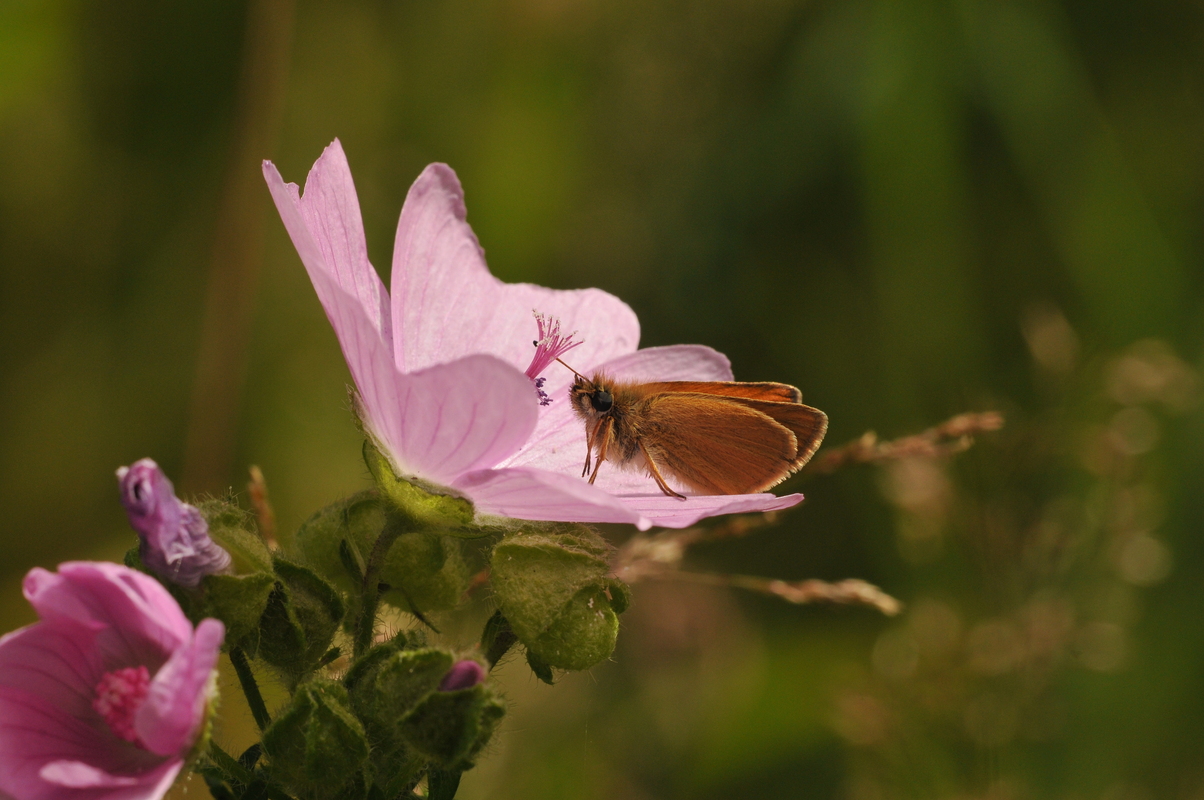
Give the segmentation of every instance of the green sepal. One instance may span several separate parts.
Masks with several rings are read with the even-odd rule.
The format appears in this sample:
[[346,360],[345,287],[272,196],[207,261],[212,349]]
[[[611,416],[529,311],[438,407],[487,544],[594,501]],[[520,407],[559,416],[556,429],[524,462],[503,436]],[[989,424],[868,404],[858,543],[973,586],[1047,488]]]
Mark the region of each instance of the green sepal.
[[411,748],[444,769],[467,769],[478,752],[485,746],[506,709],[486,683],[460,690],[448,692],[435,691],[429,694],[400,721],[399,731]]
[[554,676],[551,667],[540,659],[529,650],[526,652],[526,659],[528,664],[532,671],[538,679],[548,685],[554,685]]
[[631,605],[632,597],[630,588],[624,583],[616,578],[610,578],[607,582],[606,587],[611,606],[615,613],[620,615],[626,612]]
[[475,510],[471,502],[465,498],[448,493],[447,489],[397,476],[388,460],[370,440],[366,438],[363,448],[363,458],[380,492],[399,514],[405,517],[411,530],[437,530],[442,533],[463,538],[478,538],[489,534],[493,531],[474,524]]
[[613,650],[618,628],[615,606],[626,607],[629,599],[620,582],[608,577],[610,547],[596,534],[585,526],[563,525],[519,533],[506,538],[495,547],[491,561],[491,579],[497,600],[514,633],[540,663],[556,668],[575,670],[585,669],[607,658]]
[[226,646],[240,646],[253,655],[258,651],[260,624],[270,597],[276,585],[276,577],[270,573],[258,572],[252,574],[238,575],[214,574],[205,576],[201,583],[203,594],[197,605],[200,618],[213,617],[222,621],[226,627]]
[[315,679],[299,686],[290,703],[264,733],[262,741],[269,763],[269,776],[296,795],[314,800],[352,800],[366,796],[368,783],[362,773],[369,753],[368,740],[362,725],[351,711],[346,689],[338,682]]
[[256,531],[253,516],[235,504],[222,500],[205,500],[196,506],[208,524],[210,537],[231,555],[233,572],[237,574],[264,573],[272,571],[272,554]]
[[195,624],[206,618],[218,618],[226,627],[224,647],[241,646],[253,655],[257,650],[260,621],[276,582],[275,576],[269,572],[251,572],[243,574],[212,574],[204,576],[196,589],[187,589],[169,581],[163,581],[147,570],[141,560],[139,545],[135,544],[124,556],[125,565],[154,577],[172,594],[189,620]]
[[326,653],[345,613],[345,607],[340,595],[332,586],[311,570],[277,556],[272,560],[277,580],[260,623],[260,646],[257,654],[293,681],[297,681],[316,665]]

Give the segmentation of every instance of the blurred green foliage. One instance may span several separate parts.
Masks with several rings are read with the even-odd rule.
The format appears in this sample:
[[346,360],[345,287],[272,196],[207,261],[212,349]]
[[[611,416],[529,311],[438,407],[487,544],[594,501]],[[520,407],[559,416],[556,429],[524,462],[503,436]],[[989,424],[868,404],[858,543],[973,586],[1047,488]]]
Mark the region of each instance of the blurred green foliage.
[[910,604],[900,621],[674,584],[638,585],[614,662],[551,687],[536,685],[519,662],[500,672],[514,709],[460,795],[497,798],[1187,798],[1204,797],[1204,594],[1204,431],[1197,399],[1204,321],[1204,11],[1185,0],[851,0],[803,2],[534,0],[270,0],[189,2],[20,0],[0,4],[0,492],[5,631],[31,619],[17,588],[26,569],[74,558],[119,558],[130,543],[112,470],[154,456],[185,492],[220,495],[260,464],[285,532],[322,506],[367,485],[337,345],[257,174],[264,157],[297,183],[330,139],[341,137],[356,178],[373,262],[387,276],[395,219],[409,184],[428,161],[448,161],[464,181],[471,220],[499,277],[561,287],[602,286],[639,312],[646,345],[703,341],[729,354],[739,379],[790,381],[831,417],[831,445],[875,429],[887,437],[913,432],[966,409],[1000,409],[1009,425],[954,461],[907,460],[796,481],[809,500],[768,533],[698,549],[696,567],[788,578],[868,578]]

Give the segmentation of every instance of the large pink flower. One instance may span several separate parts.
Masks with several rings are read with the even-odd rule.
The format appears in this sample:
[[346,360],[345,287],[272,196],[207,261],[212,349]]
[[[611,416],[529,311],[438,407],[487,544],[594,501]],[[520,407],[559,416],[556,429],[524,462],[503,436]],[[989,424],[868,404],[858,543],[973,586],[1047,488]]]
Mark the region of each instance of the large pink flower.
[[24,579],[24,594],[40,616],[40,621],[0,638],[0,792],[19,800],[157,800],[168,790],[196,741],[211,699],[214,671],[225,629],[219,621],[207,618],[194,629],[170,594],[154,578],[113,563],[73,562],[60,565],[58,574],[35,568]]
[[274,165],[264,161],[264,173],[275,203],[336,333],[359,393],[365,422],[401,474],[453,488],[471,499],[479,513],[525,519],[632,523],[644,529],[654,525],[682,528],[710,515],[780,509],[800,503],[801,495],[691,496],[686,501],[664,496],[649,477],[604,465],[594,486],[579,477],[585,454],[585,431],[566,399],[573,374],[556,364],[545,373],[542,390],[552,402],[542,404],[525,371],[530,367],[539,333],[533,311],[558,321],[582,343],[571,352],[572,366],[588,374],[600,368],[619,380],[733,380],[729,363],[723,355],[704,346],[686,345],[638,350],[639,323],[630,307],[612,295],[596,289],[561,291],[525,284],[505,284],[489,273],[482,250],[467,222],[462,190],[454,172],[442,163],[428,166],[410,189],[400,216],[393,257],[391,298],[369,261],[356,192],[344,152],[336,139],[309,172],[303,195],[295,184],[284,182]]

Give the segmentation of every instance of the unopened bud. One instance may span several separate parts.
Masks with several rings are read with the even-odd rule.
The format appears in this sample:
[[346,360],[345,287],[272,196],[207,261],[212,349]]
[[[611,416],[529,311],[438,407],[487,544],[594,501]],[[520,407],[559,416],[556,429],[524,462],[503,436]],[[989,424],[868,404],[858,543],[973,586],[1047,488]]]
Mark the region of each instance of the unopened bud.
[[196,508],[179,500],[170,481],[153,460],[143,459],[128,467],[122,467],[117,470],[121,495],[130,523],[140,536],[140,558],[146,567],[163,579],[188,588],[195,588],[204,576],[227,571],[231,562],[230,555],[210,538],[206,521]]

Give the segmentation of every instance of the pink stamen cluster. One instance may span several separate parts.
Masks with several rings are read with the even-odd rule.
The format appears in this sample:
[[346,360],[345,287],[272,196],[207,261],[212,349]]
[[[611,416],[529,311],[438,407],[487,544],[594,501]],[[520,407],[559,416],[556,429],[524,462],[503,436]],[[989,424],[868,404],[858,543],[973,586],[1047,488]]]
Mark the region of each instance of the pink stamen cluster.
[[92,708],[101,716],[116,735],[126,741],[140,744],[139,738],[134,726],[135,714],[147,696],[150,685],[150,676],[147,667],[141,666],[129,667],[105,673],[96,687],[96,694],[92,702]]
[[546,378],[540,377],[540,373],[563,354],[583,343],[579,341],[574,341],[575,332],[566,335],[562,334],[559,320],[535,311],[534,315],[538,326],[538,339],[533,342],[536,352],[525,374],[533,381],[542,406],[548,405],[553,401],[543,389]]

